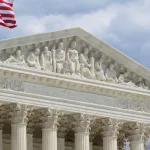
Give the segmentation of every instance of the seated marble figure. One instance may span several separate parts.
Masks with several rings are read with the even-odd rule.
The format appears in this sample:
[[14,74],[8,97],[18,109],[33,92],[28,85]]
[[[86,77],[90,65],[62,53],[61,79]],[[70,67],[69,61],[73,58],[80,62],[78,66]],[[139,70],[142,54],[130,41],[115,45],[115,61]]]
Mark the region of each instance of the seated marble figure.
[[148,89],[148,88],[145,84],[142,77],[138,77],[137,87],[138,86],[140,88],[144,89]]
[[71,44],[71,46],[68,50],[67,54],[67,58],[66,59],[68,63],[67,73],[71,74],[75,74],[79,75],[80,73],[80,66],[78,52],[76,49],[76,41],[73,41]]
[[42,70],[49,71],[53,71],[52,59],[52,55],[51,51],[48,50],[48,47],[44,47],[44,50],[41,54],[40,62]]
[[114,68],[114,64],[112,63],[111,62],[108,68],[107,68],[105,73],[106,81],[112,83],[118,83],[117,74],[117,73]]
[[57,49],[53,48],[52,52],[53,50],[53,58],[54,72],[65,74],[67,69],[68,64],[66,60],[66,56],[64,48],[64,46],[63,42],[61,42],[58,44],[58,48]]
[[129,86],[136,87],[136,86],[133,82],[128,80],[127,77],[129,76],[129,72],[127,71],[125,72],[120,74],[118,78],[118,82],[120,85],[124,85]]
[[18,49],[17,51],[16,49],[15,55],[11,55],[8,59],[3,62],[5,63],[9,63],[18,65],[22,65],[26,66],[25,59],[24,60],[24,55],[21,55],[21,51]]
[[39,59],[40,49],[38,48],[36,48],[34,52],[30,52],[27,58],[27,63],[29,67],[36,68],[37,69],[41,69],[41,67]]
[[79,58],[81,66],[79,67],[81,67],[80,71],[81,69],[81,74],[82,76],[87,78],[92,79],[95,77],[94,72],[93,74],[94,66],[92,64],[94,58],[93,57],[92,55],[89,59],[89,49],[88,48],[84,48],[84,49],[83,53],[81,53]]
[[102,68],[103,63],[103,59],[101,57],[97,62],[96,60],[95,67],[95,71],[96,79],[100,81],[106,81],[106,78],[104,74],[104,70]]

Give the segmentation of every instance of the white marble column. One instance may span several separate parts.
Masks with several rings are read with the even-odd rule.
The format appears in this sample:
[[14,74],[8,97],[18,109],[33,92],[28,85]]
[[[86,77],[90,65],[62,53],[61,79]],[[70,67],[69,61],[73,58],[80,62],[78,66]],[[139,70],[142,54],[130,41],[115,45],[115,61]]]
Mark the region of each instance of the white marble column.
[[75,136],[75,150],[90,150],[89,136],[90,124],[92,119],[93,119],[90,115],[82,114],[78,114],[74,116],[75,119],[77,124],[76,126],[75,133],[76,131]]
[[93,150],[93,142],[90,142],[89,149],[92,150]]
[[89,150],[89,133],[76,133],[75,136],[75,150]]
[[117,138],[119,126],[121,125],[121,122],[117,121],[119,120],[108,118],[104,119],[102,121],[104,125],[103,140],[103,150],[115,150],[119,149],[117,147]]
[[27,132],[26,128],[28,119],[27,118],[27,113],[28,109],[26,105],[16,104],[14,105],[11,106],[11,107],[13,114],[12,112],[11,127],[11,150],[27,150]]
[[27,130],[27,150],[33,150],[33,128],[29,127],[31,128],[28,127]]
[[0,130],[0,150],[3,150],[3,134],[2,136],[3,131],[1,127]]
[[131,134],[132,134],[130,138],[130,150],[145,150],[145,132],[146,126],[144,124],[138,123],[130,123],[130,125],[129,125],[131,128]]
[[58,138],[58,150],[65,150],[65,139],[63,138]]
[[47,109],[43,111],[44,116],[42,134],[42,150],[57,150],[57,129],[58,121],[60,113],[55,110]]
[[59,129],[57,143],[57,150],[65,150],[65,132],[64,134],[65,128],[61,128],[61,126]]
[[4,116],[5,116],[3,111],[1,111],[0,114],[0,150],[3,150],[3,130],[4,120]]
[[90,132],[89,142],[90,140],[89,145],[89,149],[92,150],[93,150],[93,144],[94,136],[95,132]]
[[27,137],[27,150],[33,150],[33,134],[29,134],[28,132]]

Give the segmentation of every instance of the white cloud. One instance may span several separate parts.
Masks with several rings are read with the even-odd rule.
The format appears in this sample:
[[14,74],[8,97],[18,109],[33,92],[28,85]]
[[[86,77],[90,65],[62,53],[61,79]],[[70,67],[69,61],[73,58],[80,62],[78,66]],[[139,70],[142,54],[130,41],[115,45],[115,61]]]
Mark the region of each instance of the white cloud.
[[[114,22],[113,21],[119,22],[120,21],[121,26],[124,22],[124,26],[119,27],[119,23],[117,28],[124,28],[127,32],[131,32],[131,31],[134,27],[132,26],[135,26],[135,28],[140,27],[144,29],[150,30],[150,18],[149,16],[150,10],[148,6],[150,6],[150,1],[148,0],[139,0],[135,2],[129,2],[124,5],[118,4],[111,5],[105,8],[95,11],[88,13],[89,12],[82,14],[82,13],[65,16],[66,15],[61,14],[55,15],[57,14],[46,14],[42,16],[36,16],[22,15],[17,17],[18,24],[18,28],[11,32],[7,32],[11,37],[14,36],[21,35],[38,33],[43,32],[54,30],[58,30],[72,27],[79,26],[90,32],[99,36],[104,36],[104,34],[109,34],[109,32],[107,32],[111,26]],[[117,37],[111,33],[107,36],[115,37],[115,40],[117,40]],[[125,22],[128,21],[130,22]]]
[[20,16],[17,18],[18,24],[18,28],[15,29],[8,33],[11,37],[15,35],[16,36],[38,33],[49,31],[57,30],[74,27],[81,26],[79,27],[83,28],[88,31],[98,35],[103,35],[107,29],[111,25],[111,21],[116,17],[116,12],[114,8],[115,7],[110,8],[102,10],[96,11],[97,12],[92,12],[89,14],[75,14],[71,16],[59,15],[46,15],[41,17],[31,16]]
[[135,22],[134,23],[142,28],[147,29],[149,30],[150,28],[150,16],[149,18],[150,11],[149,7],[150,5],[150,1],[148,0],[138,0],[130,3],[128,3],[123,7],[121,8],[121,12],[126,14],[126,16],[130,17],[131,21]]

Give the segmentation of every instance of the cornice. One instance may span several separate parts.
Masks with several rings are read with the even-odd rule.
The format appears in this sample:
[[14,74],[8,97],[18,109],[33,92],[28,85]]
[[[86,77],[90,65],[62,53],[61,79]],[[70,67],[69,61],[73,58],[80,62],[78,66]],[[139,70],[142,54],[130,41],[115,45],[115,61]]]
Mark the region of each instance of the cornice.
[[105,95],[111,97],[125,99],[145,100],[149,100],[150,98],[150,91],[148,90],[138,88],[134,88],[106,82],[96,81],[98,80],[82,79],[77,79],[73,77],[66,75],[54,73],[49,73],[45,71],[41,71],[39,70],[22,67],[22,68],[15,66],[5,65],[1,64],[0,67],[0,72],[1,78],[11,79],[21,81],[23,82],[34,83],[41,85],[43,85],[57,87],[72,90],[86,92],[101,95]]
[[116,107],[107,106],[91,103],[83,102],[81,101],[69,100],[61,98],[46,96],[28,93],[15,91],[5,90],[1,90],[0,88],[0,99],[7,103],[19,103],[17,102],[30,106],[34,106],[35,109],[44,108],[48,108],[57,109],[63,111],[63,112],[68,114],[79,113],[84,113],[89,114],[94,116],[105,117],[115,118],[128,121],[134,121],[146,123],[149,123],[149,114],[148,112],[138,111],[123,109]]

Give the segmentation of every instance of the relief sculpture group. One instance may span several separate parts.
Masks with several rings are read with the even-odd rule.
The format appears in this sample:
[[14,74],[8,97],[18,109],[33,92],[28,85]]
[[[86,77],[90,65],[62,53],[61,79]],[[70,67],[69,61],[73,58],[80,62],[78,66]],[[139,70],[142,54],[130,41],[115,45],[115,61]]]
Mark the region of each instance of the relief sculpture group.
[[19,49],[16,50],[14,55],[9,56],[6,60],[1,63],[8,64],[21,65],[21,66],[34,68],[36,69],[43,70],[49,72],[53,72],[61,74],[72,75],[79,76],[77,77],[92,79],[104,82],[106,82],[118,84],[125,86],[135,87],[137,88],[148,89],[148,85],[146,84],[146,80],[139,76],[137,76],[137,80],[133,81],[130,77],[131,72],[130,72],[126,69],[123,70],[118,73],[118,70],[115,70],[115,63],[111,60],[106,66],[105,61],[105,57],[102,53],[98,59],[95,59],[95,57],[92,52],[91,52],[87,46],[83,47],[83,49],[80,53],[77,48],[77,43],[75,40],[71,41],[70,45],[66,50],[63,42],[59,42],[57,45],[52,47],[51,49],[47,46],[45,46],[41,49],[37,47],[34,50],[30,51],[26,57],[22,54],[21,50]]

